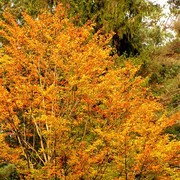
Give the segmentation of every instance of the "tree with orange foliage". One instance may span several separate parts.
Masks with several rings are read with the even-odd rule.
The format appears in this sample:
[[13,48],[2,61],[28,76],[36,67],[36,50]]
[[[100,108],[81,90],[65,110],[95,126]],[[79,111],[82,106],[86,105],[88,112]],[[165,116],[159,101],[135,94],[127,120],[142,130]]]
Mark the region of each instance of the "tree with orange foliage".
[[[0,22],[2,28],[0,33],[6,41],[0,59],[0,106],[1,140],[3,144],[0,157],[5,160],[16,165],[19,171],[24,174],[25,179],[113,179],[175,179],[178,175],[178,153],[179,143],[175,140],[170,140],[168,134],[164,134],[164,130],[176,122],[178,114],[170,118],[166,117],[162,105],[155,100],[142,85],[144,79],[135,76],[138,68],[127,62],[122,69],[114,64],[114,58],[109,55],[111,50],[108,45],[111,35],[101,35],[100,31],[94,35],[90,34],[93,26],[88,23],[82,27],[76,27],[67,19],[63,8],[58,6],[54,14],[46,13],[40,14],[37,20],[24,13],[24,21],[22,26],[18,25],[13,17],[9,13],[4,14],[5,21]],[[6,141],[8,136],[10,143]],[[14,145],[9,144],[14,141]]]

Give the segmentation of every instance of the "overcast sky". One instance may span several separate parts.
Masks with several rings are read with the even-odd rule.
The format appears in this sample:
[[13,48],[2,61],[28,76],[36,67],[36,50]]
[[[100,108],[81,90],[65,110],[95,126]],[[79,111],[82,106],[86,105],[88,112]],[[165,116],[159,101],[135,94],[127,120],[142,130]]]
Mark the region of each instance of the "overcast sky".
[[153,2],[156,2],[162,5],[166,4],[167,2],[167,0],[153,0]]

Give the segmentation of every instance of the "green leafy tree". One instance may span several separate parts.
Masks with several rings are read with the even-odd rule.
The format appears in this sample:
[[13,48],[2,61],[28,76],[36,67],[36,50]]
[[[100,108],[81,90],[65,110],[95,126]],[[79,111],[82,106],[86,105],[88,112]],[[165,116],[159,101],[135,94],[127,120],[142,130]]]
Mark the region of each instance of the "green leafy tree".
[[125,51],[129,55],[132,53],[134,56],[143,46],[143,44],[153,44],[158,45],[161,41],[161,32],[160,28],[156,25],[160,18],[160,14],[161,10],[160,6],[156,5],[149,1],[139,0],[132,1],[132,0],[125,1],[123,0],[114,0],[110,1],[100,0],[93,0],[95,1],[90,0],[86,1],[78,0],[74,1],[68,0],[62,0],[63,4],[67,9],[70,17],[74,17],[74,22],[79,25],[83,24],[89,20],[91,20],[96,23],[95,29],[97,30],[103,27],[106,32],[110,32],[112,31],[116,33],[113,39],[113,44],[116,48],[119,55],[122,55]]
[[20,178],[18,174],[17,173],[15,165],[11,164],[1,163],[0,166],[0,179],[5,180],[20,180]]
[[24,10],[25,11],[29,14],[35,17],[41,12],[47,10],[49,8],[50,10],[55,3],[54,1],[46,0],[13,0],[1,0],[0,3],[0,14],[2,19],[2,13],[6,10],[8,10],[18,18],[20,18],[21,20],[22,16],[21,14]]
[[161,8],[157,5],[154,5],[152,2],[143,0],[130,0],[126,1],[122,0],[113,0],[109,1],[103,0],[60,0],[38,0],[40,1],[32,0],[12,0],[14,1],[6,0],[2,0],[0,6],[2,13],[6,9],[8,9],[16,15],[20,20],[22,17],[21,12],[25,10],[31,15],[35,17],[39,14],[40,11],[48,10],[53,12],[55,7],[56,7],[57,3],[63,3],[67,13],[68,13],[70,18],[74,18],[73,19],[74,24],[79,25],[83,25],[89,20],[96,23],[95,28],[96,33],[102,26],[105,32],[115,32],[112,43],[116,49],[119,55],[121,55],[126,52],[128,56],[138,54],[141,50],[144,44],[149,44],[158,45],[162,40],[160,28],[156,25],[160,17]]

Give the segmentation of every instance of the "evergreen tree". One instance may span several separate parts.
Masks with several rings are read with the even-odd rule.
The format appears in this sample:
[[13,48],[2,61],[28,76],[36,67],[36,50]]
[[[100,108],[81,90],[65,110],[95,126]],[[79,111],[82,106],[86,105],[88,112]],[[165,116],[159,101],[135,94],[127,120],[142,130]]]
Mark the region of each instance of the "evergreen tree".
[[126,1],[122,0],[113,0],[109,1],[103,0],[90,0],[86,1],[78,0],[74,1],[70,0],[62,0],[62,2],[67,9],[70,17],[74,17],[74,24],[81,25],[85,23],[89,20],[91,20],[96,23],[95,27],[95,31],[98,31],[102,26],[105,32],[110,32],[112,31],[116,33],[113,38],[113,42],[112,42],[116,49],[118,54],[121,55],[126,52],[128,56],[137,54],[140,51],[144,44],[148,44],[150,39],[152,44],[156,45],[161,42],[162,38],[161,37],[161,32],[160,28],[156,25],[160,18],[161,10],[160,6],[156,5],[149,1],[141,0],[130,0]]
[[0,4],[1,15],[4,9],[8,9],[20,19],[22,18],[21,11],[27,11],[31,15],[35,17],[42,11],[47,10],[47,9],[52,12],[58,3],[63,3],[64,6],[70,18],[73,19],[74,24],[80,26],[84,24],[89,20],[90,20],[96,24],[94,28],[96,33],[99,29],[103,28],[104,32],[116,32],[112,40],[112,44],[116,49],[119,56],[125,53],[129,56],[138,54],[141,50],[145,44],[149,44],[158,45],[162,40],[162,34],[160,28],[156,25],[160,18],[161,9],[160,6],[156,5],[149,1],[141,0],[113,0],[109,1],[105,0],[44,0],[7,0],[2,0]]

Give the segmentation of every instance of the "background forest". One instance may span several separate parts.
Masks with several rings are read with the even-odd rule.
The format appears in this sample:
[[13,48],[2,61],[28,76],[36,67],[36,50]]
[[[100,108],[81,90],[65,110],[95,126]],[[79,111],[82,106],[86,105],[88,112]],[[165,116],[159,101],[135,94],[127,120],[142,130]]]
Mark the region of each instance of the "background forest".
[[[180,40],[179,1],[169,0],[167,3],[170,9],[166,22],[162,22],[163,10],[160,5],[144,0],[60,0],[0,0],[0,180],[32,179],[39,180],[48,179],[107,180],[111,179],[140,180],[178,180],[180,172],[179,164],[180,134],[179,92],[180,84]],[[174,22],[167,21],[173,16]]]

